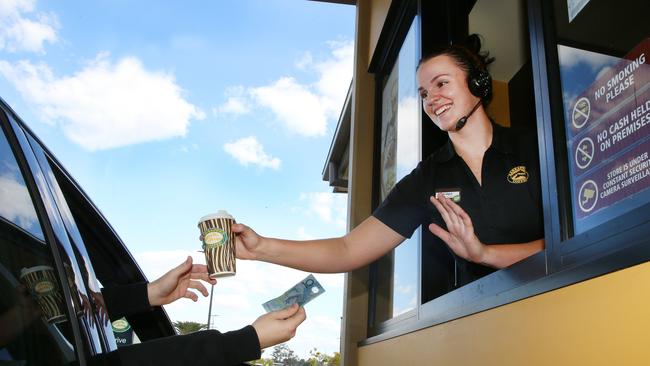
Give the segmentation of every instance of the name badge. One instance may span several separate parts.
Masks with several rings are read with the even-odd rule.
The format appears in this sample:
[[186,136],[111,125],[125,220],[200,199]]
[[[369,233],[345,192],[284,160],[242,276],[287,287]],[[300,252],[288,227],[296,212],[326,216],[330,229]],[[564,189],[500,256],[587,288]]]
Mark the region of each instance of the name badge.
[[441,194],[442,195],[456,203],[460,202],[461,198],[461,192],[459,188],[445,188],[443,189],[437,189],[435,192],[435,198],[439,198]]

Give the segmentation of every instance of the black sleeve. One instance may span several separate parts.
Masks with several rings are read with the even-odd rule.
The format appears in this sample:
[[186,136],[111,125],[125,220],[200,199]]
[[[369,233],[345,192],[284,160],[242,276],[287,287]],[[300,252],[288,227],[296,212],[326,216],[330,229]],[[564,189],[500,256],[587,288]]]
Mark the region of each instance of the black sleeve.
[[251,360],[259,359],[261,355],[259,340],[255,329],[250,325],[238,330],[224,333],[213,330],[201,331],[185,335],[180,335],[167,337],[122,347],[108,354],[97,357],[91,361],[91,365],[122,365],[126,366],[133,365],[209,365],[218,366],[234,365]]
[[373,216],[404,237],[410,238],[417,227],[424,223],[428,219],[427,210],[428,198],[425,193],[426,185],[426,180],[425,176],[429,175],[426,171],[427,161],[423,161],[410,173],[398,182],[385,199],[373,213]]
[[109,318],[114,320],[129,315],[145,312],[151,310],[148,298],[146,282],[132,284],[111,286],[104,287],[101,291],[104,298],[109,316]]

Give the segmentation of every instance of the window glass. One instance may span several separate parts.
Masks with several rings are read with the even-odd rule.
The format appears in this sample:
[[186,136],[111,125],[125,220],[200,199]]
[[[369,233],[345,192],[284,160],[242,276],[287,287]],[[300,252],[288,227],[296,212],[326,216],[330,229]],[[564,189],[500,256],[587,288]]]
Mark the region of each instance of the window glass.
[[[418,59],[417,42],[414,22],[407,35],[394,66],[384,84],[382,96],[382,119],[380,176],[381,198],[382,201],[398,181],[413,170],[420,159],[420,110],[415,73]],[[420,234],[419,229],[413,236],[405,241],[379,262],[376,307],[376,321],[380,322],[412,310],[417,306],[418,272],[418,245]]]
[[650,202],[650,72],[647,56],[650,51],[650,40],[646,17],[650,10],[650,3],[644,0],[625,1],[625,6],[615,1],[583,1],[580,7],[571,6],[570,2],[556,0],[554,9],[556,17],[557,51],[559,60],[570,186],[572,195],[570,208],[573,214],[574,235],[602,224]]
[[[105,305],[101,293],[99,283],[96,277],[83,241],[67,203],[66,199],[55,177],[49,160],[40,146],[32,137],[27,136],[52,194],[65,229],[66,243],[63,247],[67,256],[64,261],[70,266],[66,268],[70,274],[70,285],[74,292],[73,298],[78,317],[79,324],[90,342],[89,346],[93,353],[101,353],[103,342],[109,352],[116,347],[110,323],[105,309]],[[73,268],[76,261],[78,272]]]
[[3,135],[3,143],[0,144],[0,201],[3,203],[0,206],[0,215],[3,219],[8,221],[19,227],[43,242],[44,237],[33,205],[26,186],[10,148]]
[[5,136],[1,134],[0,141],[1,160],[0,167],[0,364],[31,365],[68,364],[73,363],[76,359],[73,346],[74,340],[61,283],[49,247],[45,242],[36,211],[16,161]]
[[65,275],[64,283],[72,296],[70,300],[74,313],[76,323],[72,326],[76,333],[78,345],[83,345],[81,352],[90,355],[102,352],[105,338],[98,328],[99,323],[95,317],[93,294],[88,292],[86,282],[86,271],[81,270],[86,268],[88,262],[80,259],[78,248],[72,244],[70,233],[66,231],[66,226],[60,212],[50,184],[52,172],[47,164],[39,164],[39,160],[45,162],[44,152],[36,141],[30,136],[10,117],[10,121],[22,150],[31,152],[25,155],[44,208],[53,234],[51,246],[56,249],[56,253],[60,256],[63,267],[61,269]]

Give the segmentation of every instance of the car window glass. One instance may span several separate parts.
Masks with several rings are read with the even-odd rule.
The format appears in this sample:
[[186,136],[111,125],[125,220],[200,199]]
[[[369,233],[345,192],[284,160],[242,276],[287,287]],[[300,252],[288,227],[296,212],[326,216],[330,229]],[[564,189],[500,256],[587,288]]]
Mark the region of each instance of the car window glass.
[[[28,139],[53,198],[65,230],[60,239],[68,242],[63,245],[61,255],[65,254],[64,261],[71,264],[69,268],[71,289],[77,295],[73,295],[73,300],[79,321],[80,328],[86,334],[92,353],[99,353],[104,349],[108,351],[114,349],[115,344],[103,301],[100,301],[100,288],[82,239],[63,194],[54,175],[49,161],[39,143],[27,133]],[[78,271],[74,270],[74,263],[76,263]]]
[[33,365],[68,364],[76,362],[76,355],[73,347],[74,339],[59,277],[49,246],[45,242],[36,211],[18,165],[4,134],[0,138],[0,327],[0,364]]
[[10,148],[3,135],[3,143],[0,143],[0,201],[3,203],[0,206],[0,215],[4,219],[16,225],[38,239],[45,240],[33,205],[26,186]]

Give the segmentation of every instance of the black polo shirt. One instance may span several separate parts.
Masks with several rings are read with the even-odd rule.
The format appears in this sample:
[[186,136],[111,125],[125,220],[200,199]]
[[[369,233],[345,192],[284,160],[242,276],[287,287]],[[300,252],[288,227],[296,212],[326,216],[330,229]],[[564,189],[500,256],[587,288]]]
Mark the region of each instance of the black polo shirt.
[[[491,145],[485,152],[482,169],[482,185],[480,185],[462,158],[456,154],[450,141],[418,165],[411,173],[399,181],[387,197],[373,213],[375,217],[404,237],[410,237],[420,224],[428,232],[428,225],[433,222],[445,228],[445,224],[440,215],[428,198],[438,192],[453,192],[461,194],[459,204],[472,219],[476,236],[485,244],[501,244],[529,242],[543,237],[543,228],[537,143],[534,134],[525,134],[493,124],[493,139]],[[495,270],[457,258],[458,276],[458,284],[466,284]]]

